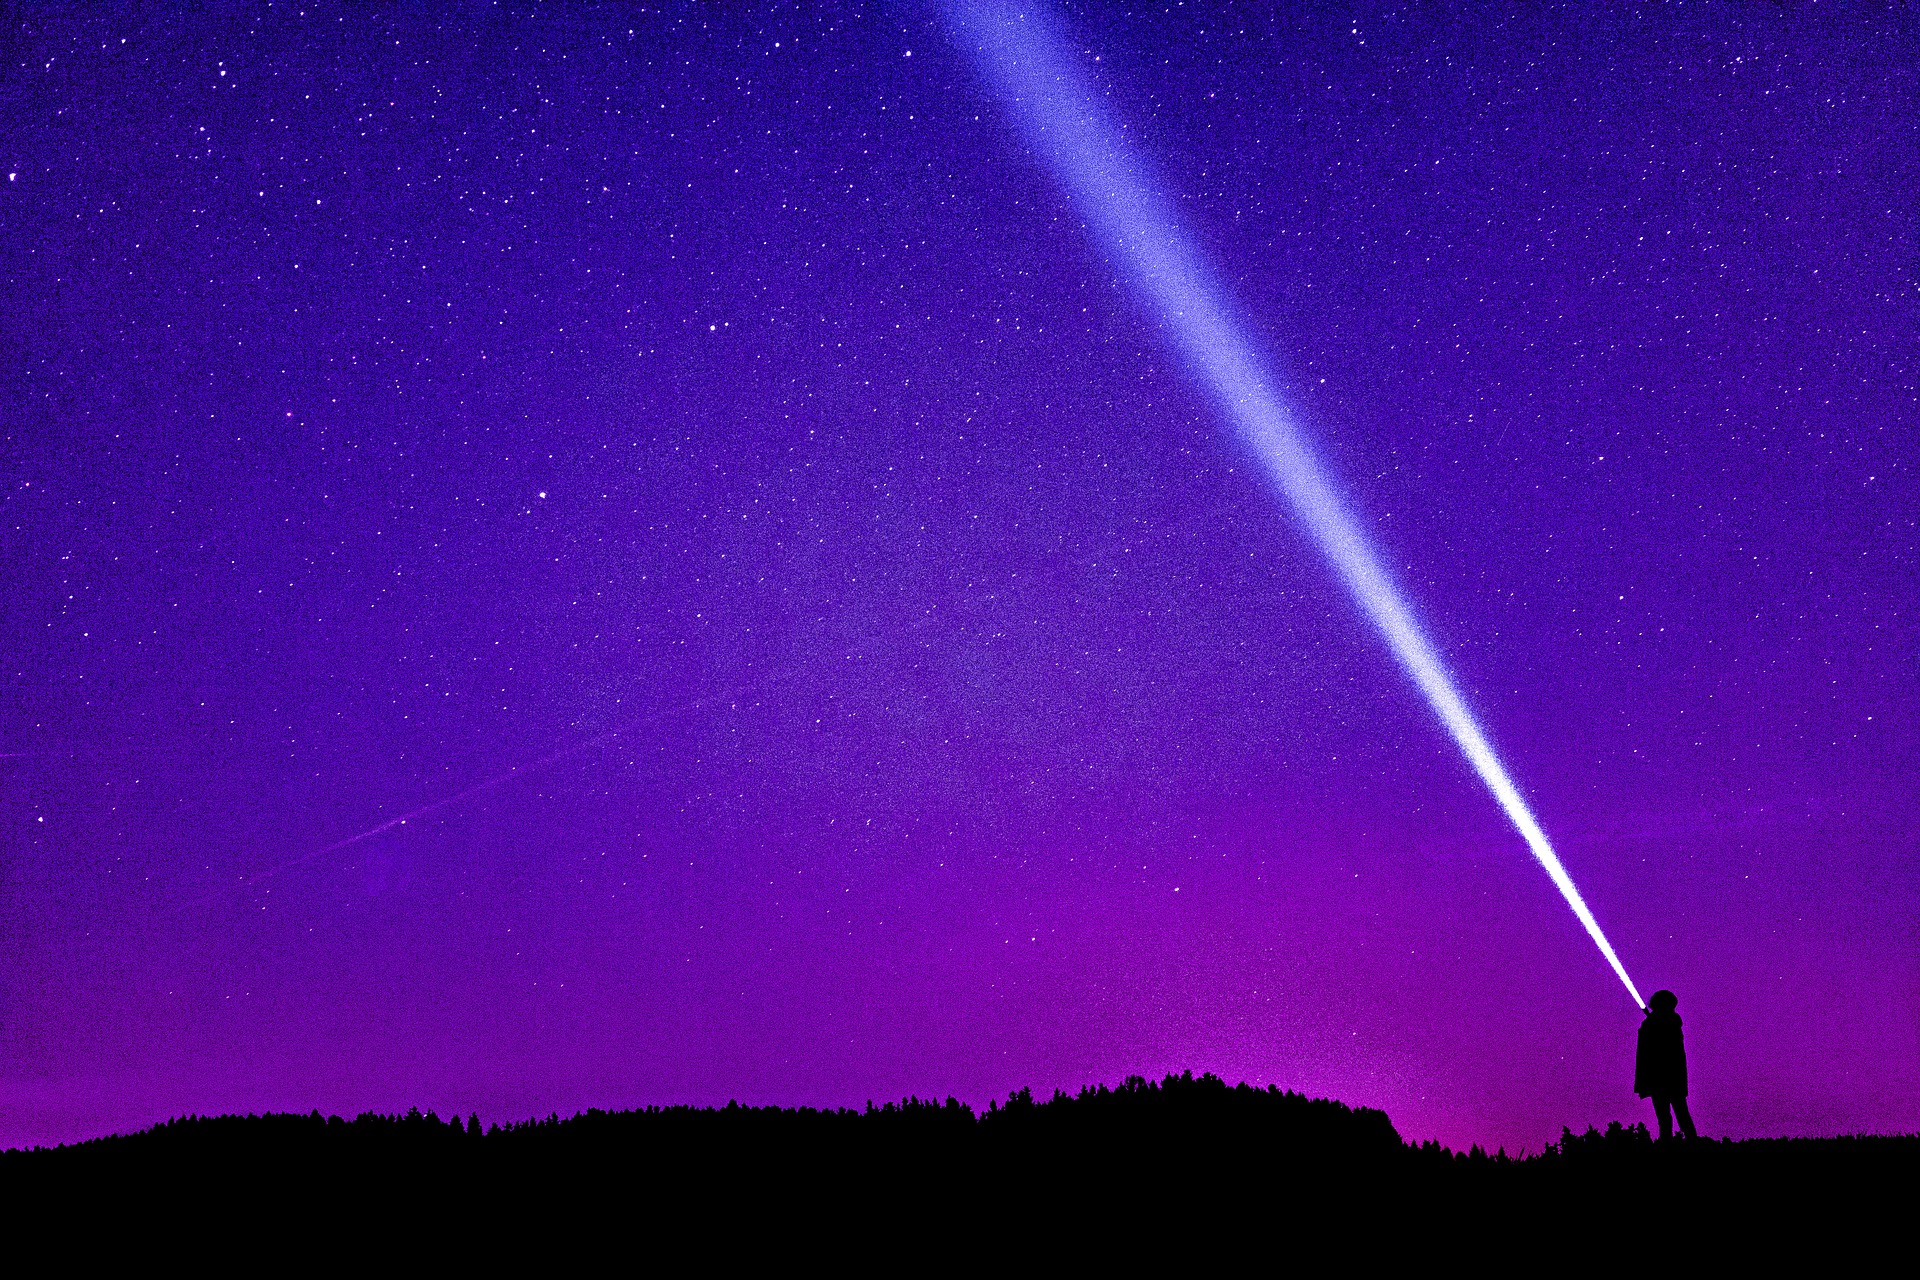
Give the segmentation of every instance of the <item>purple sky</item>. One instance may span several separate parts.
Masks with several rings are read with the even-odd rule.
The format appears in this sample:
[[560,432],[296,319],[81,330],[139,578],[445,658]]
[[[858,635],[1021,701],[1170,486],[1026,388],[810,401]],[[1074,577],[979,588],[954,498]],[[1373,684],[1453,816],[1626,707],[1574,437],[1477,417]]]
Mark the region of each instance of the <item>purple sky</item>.
[[[0,1145],[82,1137],[192,1111],[433,1107],[491,1118],[670,1101],[847,1104],[911,1093],[987,1097],[1191,1067],[1387,1108],[1405,1136],[1535,1147],[1568,1126],[1648,1117],[1630,1090],[1635,1009],[1485,790],[921,8],[786,9],[452,6],[240,5],[191,17],[14,10],[0,73]],[[1182,5],[1073,13],[1088,57],[1295,386],[1313,429],[1638,984],[1680,993],[1702,1130],[1739,1135],[1920,1129],[1920,642],[1914,190],[1920,185],[1913,20],[1714,4],[1610,14],[1523,7],[1443,13]],[[626,731],[343,849],[326,846],[623,726]]]

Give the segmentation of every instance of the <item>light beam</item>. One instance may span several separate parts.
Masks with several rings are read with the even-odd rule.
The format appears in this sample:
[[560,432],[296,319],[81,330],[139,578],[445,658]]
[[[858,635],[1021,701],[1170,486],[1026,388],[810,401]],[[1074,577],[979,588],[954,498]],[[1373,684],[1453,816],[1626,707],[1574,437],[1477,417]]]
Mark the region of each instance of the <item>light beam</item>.
[[993,0],[946,0],[945,9],[957,44],[972,58],[1018,132],[1069,195],[1100,246],[1157,317],[1166,339],[1280,491],[1493,795],[1637,1005],[1646,1007],[1625,968],[1457,689],[1447,669],[1298,426],[1298,418],[1236,309],[1160,189],[1144,154],[1127,138],[1049,16],[1038,8]]

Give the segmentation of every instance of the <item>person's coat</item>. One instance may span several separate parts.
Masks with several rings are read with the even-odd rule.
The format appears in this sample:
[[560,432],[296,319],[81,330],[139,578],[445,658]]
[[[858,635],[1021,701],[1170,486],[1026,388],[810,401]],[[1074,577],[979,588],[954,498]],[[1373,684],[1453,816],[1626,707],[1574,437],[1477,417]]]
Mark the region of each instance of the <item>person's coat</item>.
[[1636,1094],[1644,1098],[1684,1098],[1688,1091],[1681,1018],[1671,1009],[1651,1011],[1647,1014],[1638,1033],[1634,1086]]

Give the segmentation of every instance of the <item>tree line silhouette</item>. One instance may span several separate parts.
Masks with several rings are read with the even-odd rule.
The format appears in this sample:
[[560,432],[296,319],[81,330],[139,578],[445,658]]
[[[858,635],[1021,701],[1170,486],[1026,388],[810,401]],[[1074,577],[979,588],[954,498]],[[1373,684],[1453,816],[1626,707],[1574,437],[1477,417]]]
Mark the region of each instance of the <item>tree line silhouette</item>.
[[1572,1133],[1527,1157],[1403,1142],[1384,1112],[1188,1073],[1036,1098],[1025,1089],[978,1112],[957,1100],[910,1099],[853,1109],[670,1106],[483,1125],[477,1116],[280,1114],[181,1118],[135,1133],[53,1148],[0,1152],[0,1205],[14,1222],[56,1223],[82,1213],[108,1233],[182,1229],[223,1242],[304,1240],[310,1248],[443,1249],[468,1257],[520,1249],[543,1256],[624,1240],[636,1260],[678,1264],[824,1255],[909,1266],[976,1265],[1015,1255],[1033,1262],[1178,1256],[1193,1265],[1255,1258],[1380,1257],[1472,1238],[1482,1246],[1629,1249],[1718,1239],[1721,1251],[1829,1223],[1858,1239],[1920,1183],[1920,1136],[1654,1143],[1643,1124]]

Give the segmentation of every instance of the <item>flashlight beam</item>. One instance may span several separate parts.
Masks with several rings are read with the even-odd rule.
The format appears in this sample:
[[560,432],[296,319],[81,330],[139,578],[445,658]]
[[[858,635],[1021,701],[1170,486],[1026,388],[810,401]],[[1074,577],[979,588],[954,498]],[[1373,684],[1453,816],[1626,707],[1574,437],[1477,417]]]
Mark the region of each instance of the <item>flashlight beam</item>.
[[1635,1002],[1646,1007],[1627,971],[1455,686],[1454,681],[1298,425],[1299,419],[1230,298],[1159,188],[1145,154],[1127,138],[1046,13],[1002,0],[947,0],[945,8],[957,43],[971,56],[1021,137],[1070,196],[1100,247],[1158,318],[1164,337],[1277,487],[1513,824]]

